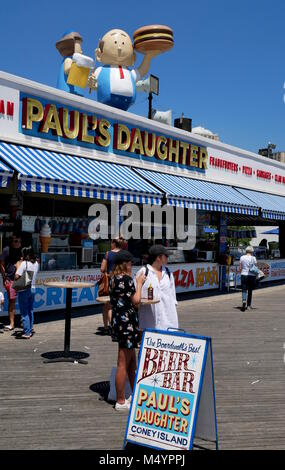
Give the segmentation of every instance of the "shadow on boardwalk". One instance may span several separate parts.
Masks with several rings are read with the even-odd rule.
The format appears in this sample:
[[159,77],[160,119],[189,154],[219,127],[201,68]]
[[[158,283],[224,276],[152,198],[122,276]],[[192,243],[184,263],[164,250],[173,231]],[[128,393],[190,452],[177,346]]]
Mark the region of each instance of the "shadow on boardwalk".
[[[96,334],[103,321],[95,308],[88,316],[74,310],[72,320],[71,349],[89,354],[87,365],[72,363],[44,364],[42,354],[62,350],[64,333],[63,315],[47,315],[49,322],[42,318],[35,326],[36,333],[29,341],[19,341],[8,332],[0,333],[0,449],[122,449],[127,415],[115,411],[112,403],[107,402],[110,373],[117,360],[117,347],[109,337]],[[285,291],[284,285],[255,290],[253,297],[254,310],[240,312],[241,294],[210,296],[181,301],[178,307],[180,326],[190,333],[212,336],[219,440],[221,449],[285,449],[285,406],[284,399],[285,377],[284,350],[285,336],[285,322],[284,317]]]

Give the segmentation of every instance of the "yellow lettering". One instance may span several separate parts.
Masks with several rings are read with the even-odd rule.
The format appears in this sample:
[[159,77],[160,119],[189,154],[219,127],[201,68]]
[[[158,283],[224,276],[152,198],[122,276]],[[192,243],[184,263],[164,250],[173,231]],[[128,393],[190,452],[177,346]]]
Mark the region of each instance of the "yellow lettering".
[[180,426],[180,422],[181,418],[180,417],[176,417],[174,423],[174,429],[175,431],[179,431]]
[[130,145],[130,132],[127,126],[126,126],[122,124],[115,124],[114,129],[114,148],[118,150],[121,150],[125,151],[129,149]]
[[23,101],[23,110],[22,127],[31,130],[33,126],[33,122],[40,122],[43,118],[44,112],[42,104],[37,100],[36,99],[28,98],[24,98]]
[[168,409],[170,413],[172,413],[177,414],[178,410],[177,409],[174,405],[175,405],[175,398],[174,396],[170,396],[169,404],[169,408]]
[[147,410],[144,410],[142,413],[141,419],[140,422],[144,422],[147,423]]
[[154,424],[157,426],[161,425],[160,424],[160,415],[159,413],[155,413]]
[[197,167],[198,167],[198,147],[193,145],[191,145],[190,154],[190,166]]
[[[175,157],[175,162],[178,163],[179,161],[179,141],[177,140],[172,140],[170,137],[168,140],[168,152],[169,156],[168,160],[172,162],[173,160],[173,154]],[[175,146],[174,144],[175,142]]]
[[141,155],[144,155],[144,151],[141,133],[139,129],[137,128],[135,129],[133,129],[131,135],[131,145],[130,152],[136,152],[137,154],[137,150]]
[[156,393],[154,390],[150,395],[146,403],[146,407],[150,407],[151,406],[155,409],[157,409],[157,406]]
[[167,144],[167,140],[165,137],[161,136],[160,135],[157,139],[156,152],[157,157],[162,160],[165,160],[167,157],[168,150],[166,144]]
[[63,133],[63,136],[66,138],[73,139],[77,138],[79,131],[79,112],[77,111],[72,111],[69,113],[68,109],[62,107],[59,111],[59,115]]
[[168,417],[168,415],[167,414],[163,414],[161,418],[160,427],[165,428],[167,427]]
[[183,433],[187,434],[188,422],[185,418],[182,418],[181,420],[180,431],[181,433],[185,432]]
[[111,139],[110,134],[108,130],[109,129],[111,125],[110,122],[105,119],[101,119],[99,122],[99,132],[101,135],[96,138],[96,143],[101,146],[106,147],[108,147],[110,144]]
[[78,138],[79,141],[90,143],[94,143],[95,139],[95,137],[88,134],[88,116],[85,114],[81,113],[80,118],[80,130]]
[[147,397],[148,399],[148,394],[146,390],[141,388],[139,394],[138,400],[138,404],[139,406],[142,405],[142,402],[146,401]]
[[43,133],[48,133],[50,129],[58,136],[63,136],[62,132],[59,118],[57,110],[56,105],[52,104],[51,105],[47,105],[44,112],[43,122],[40,127],[39,131]]
[[[144,133],[143,131],[144,139],[144,145],[145,155],[149,157],[153,157],[155,153],[156,135],[155,133],[149,134],[146,130]],[[150,145],[150,138],[151,140],[151,148]]]
[[182,141],[181,143],[180,141],[180,146],[182,149],[182,153],[180,157],[180,162],[182,165],[186,165],[187,150],[189,149],[190,145],[187,143]]
[[138,407],[136,410],[135,417],[135,421],[140,421],[141,419],[142,412],[141,411]]
[[199,268],[197,268],[196,271],[196,287],[199,287],[203,285],[203,269]]
[[207,149],[203,147],[200,147],[199,164],[199,168],[206,169],[207,169],[207,164],[208,156]]
[[181,410],[180,410],[183,415],[186,416],[190,414],[190,402],[187,398],[183,398],[181,401]]
[[160,392],[158,399],[158,407],[161,411],[165,411],[167,409],[168,405],[168,395],[164,395],[161,393]]

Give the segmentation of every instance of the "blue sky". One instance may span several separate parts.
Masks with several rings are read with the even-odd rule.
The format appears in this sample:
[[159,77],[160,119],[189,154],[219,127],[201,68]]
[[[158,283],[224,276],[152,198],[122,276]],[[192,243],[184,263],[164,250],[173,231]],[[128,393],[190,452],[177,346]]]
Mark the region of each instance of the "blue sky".
[[[283,100],[285,76],[285,33],[284,28],[285,0],[204,0],[200,2],[191,0],[147,0],[143,1],[125,0],[118,1],[52,0],[41,2],[33,0],[1,0],[1,23],[0,70],[1,70],[55,87],[61,58],[55,47],[56,42],[67,29],[76,29],[83,37],[83,53],[93,57],[99,38],[110,29],[115,27],[123,29],[131,35],[140,26],[157,23],[169,25],[174,31],[175,46],[171,51],[163,54],[153,60],[150,72],[160,77],[160,97],[154,97],[153,106],[161,110],[172,109],[174,119],[184,112],[185,116],[193,119],[193,126],[201,125],[218,133],[223,141],[255,152],[270,141],[276,144],[279,150],[285,150],[285,104]],[[147,95],[139,93],[136,104],[129,111],[142,115],[147,115]],[[143,57],[138,54],[137,65]]]

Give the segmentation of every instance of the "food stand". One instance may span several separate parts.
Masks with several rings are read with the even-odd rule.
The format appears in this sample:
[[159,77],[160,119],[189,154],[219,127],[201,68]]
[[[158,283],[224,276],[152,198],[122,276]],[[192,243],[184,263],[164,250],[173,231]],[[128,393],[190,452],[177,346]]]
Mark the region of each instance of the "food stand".
[[[0,71],[0,101],[1,105],[0,134],[0,220],[1,240],[4,245],[17,226],[23,232],[23,244],[31,242],[40,259],[40,271],[38,275],[35,300],[35,310],[40,311],[64,308],[64,295],[62,289],[44,287],[45,282],[94,282],[100,278],[100,265],[105,252],[110,246],[110,240],[92,241],[88,235],[90,221],[89,208],[95,202],[101,202],[108,206],[115,200],[121,205],[132,202],[142,207],[146,205],[159,206],[165,203],[170,206],[197,209],[197,243],[193,250],[180,251],[175,240],[167,240],[170,251],[169,266],[174,275],[178,293],[219,288],[219,256],[226,250],[227,225],[279,226],[279,241],[280,259],[260,260],[260,267],[266,271],[265,280],[285,279],[285,165],[259,155],[124,111],[44,85]],[[96,287],[87,287],[73,291],[73,306],[96,304]],[[205,236],[205,227],[215,227],[215,238],[210,239]],[[134,271],[138,270],[144,259],[138,256]],[[142,250],[141,244],[136,250],[133,243],[134,252]]]

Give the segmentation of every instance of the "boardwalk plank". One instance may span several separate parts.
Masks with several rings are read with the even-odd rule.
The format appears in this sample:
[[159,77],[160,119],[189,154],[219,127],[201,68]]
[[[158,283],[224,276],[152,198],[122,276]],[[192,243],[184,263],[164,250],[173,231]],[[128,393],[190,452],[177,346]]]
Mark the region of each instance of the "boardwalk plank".
[[[0,336],[0,449],[122,449],[127,416],[115,412],[113,405],[99,399],[99,394],[92,391],[94,384],[109,380],[111,368],[116,365],[117,347],[108,337],[95,335],[97,328],[101,323],[101,315],[76,316],[72,321],[71,349],[90,353],[88,366],[70,363],[44,364],[41,353],[63,349],[64,320],[57,320],[36,324],[36,335],[29,341],[17,340],[7,332]],[[240,294],[198,299],[179,303],[180,326],[189,332],[212,336],[219,440],[221,449],[285,449],[285,405],[284,400],[285,378],[284,350],[285,336],[284,307],[285,300],[283,285],[254,292],[255,311],[242,312],[237,308],[240,304]]]

